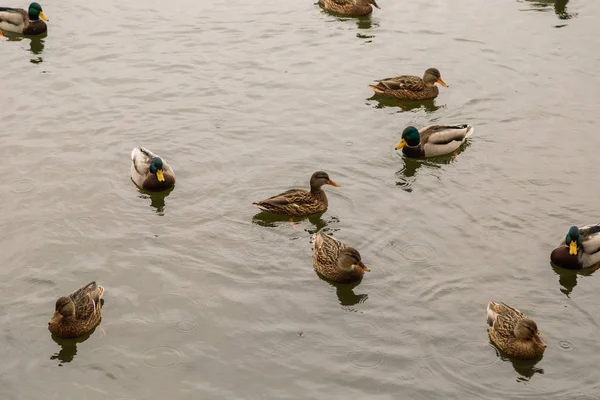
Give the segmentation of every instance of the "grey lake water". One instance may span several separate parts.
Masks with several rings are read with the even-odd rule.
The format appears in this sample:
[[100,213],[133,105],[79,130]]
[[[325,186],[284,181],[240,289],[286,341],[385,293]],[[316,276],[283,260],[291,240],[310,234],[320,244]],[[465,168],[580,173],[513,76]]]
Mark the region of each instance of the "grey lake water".
[[[370,18],[342,18],[325,13],[312,1],[89,1],[42,1],[49,23],[48,35],[39,39],[9,36],[0,40],[1,237],[0,242],[0,399],[20,399],[598,399],[600,274],[561,271],[549,265],[550,252],[571,226],[600,222],[598,174],[600,56],[597,47],[600,2],[593,0],[549,1],[383,0]],[[491,300],[508,302],[534,318],[549,345],[542,360],[533,364],[505,359],[488,342],[485,305]],[[102,324],[90,335],[74,340],[54,340],[46,328],[57,298],[93,280],[106,287]],[[469,122],[476,130],[459,154],[425,161],[408,160],[394,150],[404,126]],[[370,271],[359,285],[332,285],[313,272],[310,235],[321,229],[359,250]],[[321,215],[290,221],[262,214],[250,203],[294,187],[307,187],[311,173],[324,169],[341,187],[326,186],[330,209]],[[368,87],[374,79],[403,74],[421,75],[427,67],[437,67],[448,85],[434,101],[406,105],[375,97]],[[173,191],[152,196],[139,192],[129,178],[131,148],[143,144],[168,160],[179,178]],[[15,2],[2,6],[27,7]]]

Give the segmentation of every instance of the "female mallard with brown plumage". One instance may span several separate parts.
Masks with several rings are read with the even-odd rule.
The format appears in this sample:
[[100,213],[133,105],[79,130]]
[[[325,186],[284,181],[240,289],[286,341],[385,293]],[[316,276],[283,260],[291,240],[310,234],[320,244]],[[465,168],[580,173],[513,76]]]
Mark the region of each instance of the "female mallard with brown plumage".
[[319,0],[325,10],[346,16],[365,16],[371,14],[373,10],[372,6],[380,8],[376,1],[377,0]]
[[600,224],[580,227],[572,226],[564,239],[560,242],[559,246],[552,251],[551,256],[551,261],[556,265],[563,268],[575,270],[594,266],[600,262]]
[[461,125],[430,125],[419,130],[412,126],[405,128],[402,134],[401,140],[395,150],[401,149],[405,156],[413,158],[419,158],[439,156],[451,153],[459,148],[473,132],[475,128],[466,124]]
[[430,68],[425,71],[423,77],[405,75],[378,80],[376,85],[369,85],[369,87],[377,93],[397,98],[403,100],[421,101],[435,98],[439,93],[439,88],[434,84],[438,83],[445,87],[449,87],[442,79],[439,70],[435,68]]
[[131,167],[131,178],[138,187],[150,191],[160,191],[168,189],[174,186],[176,180],[175,173],[166,161],[144,147],[139,146],[133,149],[131,153],[132,164]]
[[361,259],[360,253],[354,248],[350,247],[332,237],[321,232],[317,232],[312,238],[313,246],[313,267],[319,274],[332,281],[340,283],[351,283],[360,281],[363,277],[364,273],[371,270],[364,265]]
[[0,37],[3,30],[9,32],[27,35],[37,35],[45,33],[47,30],[47,24],[43,21],[48,21],[41,7],[38,3],[34,2],[29,5],[28,11],[16,8],[0,7]]
[[331,180],[326,172],[322,171],[317,171],[311,176],[310,183],[310,191],[302,189],[292,189],[264,200],[252,203],[264,211],[273,214],[295,216],[305,216],[325,211],[328,207],[328,202],[327,197],[321,186],[327,184],[338,187],[339,185]]
[[509,356],[521,359],[535,359],[542,356],[547,346],[544,342],[535,322],[518,310],[503,303],[497,303],[490,301],[487,307],[487,313],[488,331],[490,339],[494,345]]
[[101,300],[104,292],[104,288],[95,282],[91,282],[68,296],[60,297],[56,302],[54,315],[48,323],[48,328],[53,335],[63,338],[72,338],[80,336],[90,331],[100,323],[101,319],[101,311],[102,305]]

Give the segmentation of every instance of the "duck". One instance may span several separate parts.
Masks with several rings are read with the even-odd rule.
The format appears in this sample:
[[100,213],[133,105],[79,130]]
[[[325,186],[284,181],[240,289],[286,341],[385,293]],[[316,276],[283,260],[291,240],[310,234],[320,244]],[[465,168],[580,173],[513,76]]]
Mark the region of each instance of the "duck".
[[403,130],[401,140],[395,149],[397,150],[402,149],[402,153],[406,156],[412,158],[421,158],[438,156],[451,153],[458,149],[474,131],[473,126],[466,124],[460,125],[432,125],[424,127],[419,130],[413,126],[408,126]]
[[594,266],[600,262],[600,224],[579,227],[575,226],[571,226],[565,237],[552,252],[550,257],[553,264],[566,269],[577,270]]
[[341,186],[331,180],[326,172],[322,171],[318,171],[313,173],[310,179],[310,191],[302,189],[292,189],[266,199],[251,203],[264,211],[273,214],[293,216],[307,216],[325,211],[328,207],[328,200],[326,195],[322,188],[326,184],[337,187]]
[[340,283],[353,283],[361,281],[365,272],[371,271],[362,261],[360,253],[354,248],[348,247],[340,241],[320,231],[312,236],[313,250],[313,267],[317,273],[332,281]]
[[48,323],[48,328],[51,333],[57,337],[62,338],[73,338],[84,335],[93,329],[100,323],[101,319],[102,298],[104,293],[104,288],[93,281],[67,296],[62,296],[56,301],[54,315]]
[[166,161],[146,148],[140,146],[133,149],[131,153],[132,164],[131,167],[131,178],[138,187],[150,191],[162,191],[174,187],[176,179],[175,174],[173,170]]
[[380,8],[376,1],[377,0],[319,0],[325,10],[346,16],[365,16],[371,14],[373,10],[373,6],[379,9]]
[[487,307],[487,317],[489,338],[494,345],[508,356],[524,360],[528,360],[540,358],[543,354],[547,346],[545,343],[536,323],[520,311],[515,308],[504,303],[498,303],[490,301]]
[[439,88],[434,84],[438,83],[445,87],[449,86],[442,80],[440,72],[437,68],[428,68],[425,72],[422,78],[415,76],[406,75],[376,80],[377,85],[369,85],[370,88],[377,93],[393,97],[402,100],[419,101],[432,99],[437,97],[439,93]]
[[47,24],[43,21],[48,21],[48,19],[45,15],[40,4],[35,2],[34,2],[29,5],[28,11],[16,8],[0,7],[0,37],[3,30],[9,32],[27,35],[38,35],[47,32]]

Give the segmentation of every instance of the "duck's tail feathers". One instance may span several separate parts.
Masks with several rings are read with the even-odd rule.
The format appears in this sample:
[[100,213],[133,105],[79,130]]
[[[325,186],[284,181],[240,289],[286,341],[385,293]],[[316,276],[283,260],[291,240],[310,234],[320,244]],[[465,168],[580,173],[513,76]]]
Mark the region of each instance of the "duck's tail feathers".
[[489,326],[493,326],[498,316],[497,312],[493,309],[498,305],[495,302],[491,301],[488,303],[487,310],[487,322]]
[[368,87],[372,89],[374,92],[379,93],[384,93],[384,90],[382,89],[377,85],[368,85]]

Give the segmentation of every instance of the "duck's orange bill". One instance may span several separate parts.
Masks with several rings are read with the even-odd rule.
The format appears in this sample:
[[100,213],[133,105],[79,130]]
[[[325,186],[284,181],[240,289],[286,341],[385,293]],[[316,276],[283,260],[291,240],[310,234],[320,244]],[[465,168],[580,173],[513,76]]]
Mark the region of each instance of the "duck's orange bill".
[[331,180],[328,180],[327,184],[337,187],[341,186],[340,185],[336,183]]
[[448,85],[443,81],[441,77],[439,79],[438,77],[437,83],[438,83],[443,86],[446,87],[450,86]]

